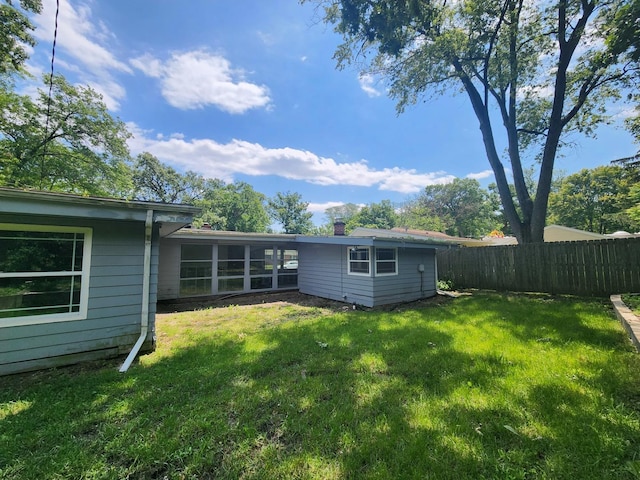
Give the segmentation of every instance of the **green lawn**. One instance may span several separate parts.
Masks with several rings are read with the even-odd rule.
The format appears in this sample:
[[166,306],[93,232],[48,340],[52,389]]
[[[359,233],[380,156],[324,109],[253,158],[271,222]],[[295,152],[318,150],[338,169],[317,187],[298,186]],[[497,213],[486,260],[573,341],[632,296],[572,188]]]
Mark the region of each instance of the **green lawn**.
[[112,364],[0,378],[0,479],[209,479],[370,479],[640,479],[640,361],[606,301],[533,296],[478,293],[471,296],[383,311],[338,311],[300,305],[268,304],[253,307],[235,306],[161,316],[158,321],[158,350],[121,375]]

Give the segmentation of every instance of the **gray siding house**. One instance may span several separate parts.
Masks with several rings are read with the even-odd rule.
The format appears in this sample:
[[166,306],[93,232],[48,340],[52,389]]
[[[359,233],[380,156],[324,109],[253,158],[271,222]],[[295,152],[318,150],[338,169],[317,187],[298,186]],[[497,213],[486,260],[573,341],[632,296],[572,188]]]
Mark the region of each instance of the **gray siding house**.
[[436,295],[437,273],[435,251],[440,246],[418,241],[368,237],[298,237],[299,265],[299,292],[368,307],[416,300]]
[[450,247],[448,243],[404,238],[387,238],[340,236],[317,237],[297,235],[253,234],[195,229],[182,229],[161,240],[161,253],[158,284],[158,299],[162,300],[289,289],[297,289],[302,293],[369,307],[414,300],[435,295],[437,279],[435,248]]
[[188,206],[124,201],[0,188],[0,375],[76,363],[81,361],[129,354],[122,368],[126,370],[138,352],[152,351],[154,345],[158,271],[160,238],[191,222],[198,209]]

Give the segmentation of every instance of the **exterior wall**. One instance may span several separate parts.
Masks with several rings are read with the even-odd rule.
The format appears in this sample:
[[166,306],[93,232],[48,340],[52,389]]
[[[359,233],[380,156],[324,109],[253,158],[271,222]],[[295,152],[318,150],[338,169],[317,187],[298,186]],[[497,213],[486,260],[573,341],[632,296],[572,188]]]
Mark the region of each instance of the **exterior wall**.
[[312,244],[300,244],[298,248],[299,259],[298,280],[299,292],[334,300],[368,306],[373,306],[373,291],[372,278],[364,276],[347,275],[347,247],[340,245]]
[[158,296],[158,300],[170,300],[179,298],[180,271],[181,249],[181,242],[177,240],[164,238],[160,240],[160,246],[159,246],[161,258],[158,270],[158,287],[157,292]]
[[[118,356],[129,353],[139,336],[142,304],[142,294],[145,227],[143,222],[40,217],[35,215],[18,217],[0,213],[0,222],[91,227],[93,231],[87,319],[6,327],[0,326],[0,375],[76,363],[81,361]],[[151,276],[149,308],[150,333],[142,349],[143,352],[152,350],[153,346],[158,259],[158,231],[156,226],[152,246]]]
[[[398,276],[388,276],[374,277],[374,306],[402,302],[413,301],[422,298],[434,296],[436,293],[435,250],[431,249],[410,249],[398,248]],[[418,271],[418,265],[424,265],[424,272]]]
[[[412,249],[398,248],[398,275],[380,276],[371,276],[349,275],[347,265],[347,247],[343,245],[309,244],[300,244],[298,248],[299,258],[299,270],[298,283],[300,292],[321,297],[370,307],[399,302],[416,300],[420,298],[436,295],[435,262],[435,251],[431,249]],[[418,264],[424,265],[424,273],[418,271]]]
[[[158,300],[174,300],[180,298],[181,245],[185,244],[200,245],[210,245],[214,248],[212,260],[213,264],[212,289],[211,295],[217,295],[217,268],[216,264],[218,259],[217,245],[236,245],[272,248],[298,249],[298,245],[289,241],[282,242],[277,239],[270,241],[240,241],[209,239],[205,236],[197,238],[161,238],[160,243],[160,263],[158,269]],[[254,290],[250,288],[249,276],[247,272],[250,261],[245,255],[245,288],[241,291],[232,292],[229,294],[238,294],[270,290],[281,290],[286,288],[277,288]],[[224,295],[230,292],[219,292]]]

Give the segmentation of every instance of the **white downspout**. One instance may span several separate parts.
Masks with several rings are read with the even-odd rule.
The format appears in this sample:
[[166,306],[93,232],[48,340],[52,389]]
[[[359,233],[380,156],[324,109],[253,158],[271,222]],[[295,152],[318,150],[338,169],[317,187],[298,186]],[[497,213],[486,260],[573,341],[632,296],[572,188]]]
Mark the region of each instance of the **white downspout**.
[[153,210],[147,210],[147,214],[145,224],[145,242],[144,253],[143,276],[142,306],[141,315],[141,329],[140,336],[123,364],[119,370],[122,373],[126,372],[131,365],[143,344],[147,336],[149,327],[149,310],[150,288],[151,255],[152,243],[153,219]]

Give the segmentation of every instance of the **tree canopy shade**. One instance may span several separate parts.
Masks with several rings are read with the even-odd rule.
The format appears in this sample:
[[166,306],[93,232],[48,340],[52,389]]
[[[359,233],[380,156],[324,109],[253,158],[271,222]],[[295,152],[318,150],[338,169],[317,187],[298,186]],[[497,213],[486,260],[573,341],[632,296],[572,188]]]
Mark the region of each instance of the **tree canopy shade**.
[[214,230],[221,230],[245,232],[266,232],[269,225],[269,218],[265,206],[266,199],[265,195],[254,190],[252,186],[244,182],[239,182],[227,184],[221,180],[215,179],[207,179],[202,197],[193,203],[203,209],[203,214],[193,224],[209,223]]
[[550,222],[581,229],[600,234],[612,233],[618,230],[626,230],[634,232],[640,229],[640,221],[633,219],[634,208],[637,204],[634,194],[633,187],[638,185],[637,178],[633,173],[618,166],[602,166],[592,169],[584,169],[561,180],[558,191],[551,194],[549,204]]
[[313,230],[313,224],[311,220],[313,214],[307,211],[308,206],[308,202],[303,202],[300,194],[288,192],[284,193],[278,192],[274,198],[269,199],[267,203],[268,211],[272,219],[280,223],[283,227],[286,234],[307,234]]
[[393,204],[388,200],[383,200],[378,203],[373,203],[363,206],[356,214],[346,221],[345,231],[350,231],[357,227],[385,229],[390,229],[396,226],[397,220],[397,216]]
[[48,106],[48,94],[39,89],[37,99],[19,95],[0,85],[0,156],[3,168],[0,172],[0,184],[15,187],[29,187],[44,190],[84,194],[113,196],[117,198],[129,197],[131,189],[131,179],[128,165],[129,153],[126,141],[130,135],[123,122],[110,115],[100,95],[89,87],[73,86],[61,76],[54,76],[51,101]]
[[[423,192],[409,205],[405,207],[407,220],[413,220],[414,225],[406,225],[412,228],[420,228],[430,230],[443,231],[450,235],[462,237],[483,237],[500,226],[499,217],[496,213],[496,205],[492,204],[490,194],[481,188],[479,182],[474,179],[456,179],[450,184],[427,186]],[[427,219],[428,223],[416,225],[420,218]]]
[[[22,71],[23,63],[28,57],[27,46],[34,46],[36,42],[31,33],[34,28],[28,17],[28,13],[39,13],[42,7],[41,0],[21,0],[17,2],[9,0],[3,0],[0,6],[0,75],[5,75]],[[20,9],[15,5],[20,4]]]
[[171,167],[162,163],[154,156],[147,152],[143,152],[136,159],[133,169],[133,181],[136,198],[140,200],[174,203],[192,204],[203,195],[205,184],[203,177],[191,171],[181,174]]
[[[365,71],[385,77],[399,112],[424,98],[449,91],[466,93],[478,121],[487,157],[493,170],[504,213],[519,242],[542,242],[555,159],[565,134],[574,131],[592,134],[596,126],[605,119],[607,102],[638,78],[637,38],[630,34],[627,42],[612,41],[616,32],[633,30],[637,17],[633,17],[638,0],[558,0],[547,2],[532,0],[462,0],[458,1],[396,0],[302,0],[324,5],[325,21],[333,24],[344,40],[334,54],[340,68],[355,62]],[[539,172],[535,192],[528,188],[524,172],[526,163],[539,161]],[[506,159],[502,155],[496,131],[504,127]],[[516,196],[512,196],[506,171],[511,170]]]

